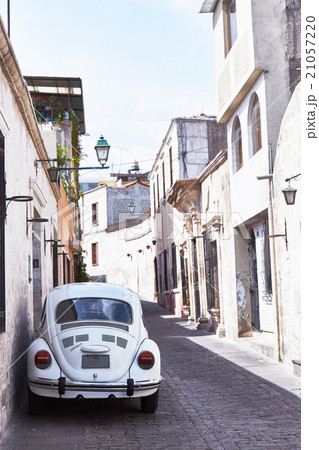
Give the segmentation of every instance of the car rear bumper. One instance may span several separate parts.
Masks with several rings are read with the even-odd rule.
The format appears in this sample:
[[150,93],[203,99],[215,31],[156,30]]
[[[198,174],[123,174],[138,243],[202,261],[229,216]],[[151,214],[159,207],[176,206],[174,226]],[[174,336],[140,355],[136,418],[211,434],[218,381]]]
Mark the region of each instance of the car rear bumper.
[[[65,392],[61,397],[70,398],[75,398],[82,395],[85,398],[105,398],[111,395],[121,398],[134,397],[140,397],[150,395],[158,389],[161,383],[161,379],[159,380],[138,381],[134,382],[133,395],[127,395],[128,389],[128,384],[123,382],[119,383],[100,383],[75,382],[68,380],[65,381]],[[29,388],[37,395],[48,397],[60,397],[59,390],[59,380],[55,379],[31,378],[29,381]]]

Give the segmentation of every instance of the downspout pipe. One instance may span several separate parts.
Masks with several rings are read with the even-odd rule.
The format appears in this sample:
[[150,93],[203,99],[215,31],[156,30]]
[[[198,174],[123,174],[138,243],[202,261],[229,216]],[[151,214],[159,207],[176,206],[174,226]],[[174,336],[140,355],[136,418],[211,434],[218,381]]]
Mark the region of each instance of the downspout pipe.
[[[279,320],[279,315],[278,292],[277,273],[276,250],[275,243],[275,239],[272,239],[273,268],[273,287],[274,295],[276,323],[277,345],[277,357],[279,362],[282,362],[281,351],[280,327]],[[274,235],[274,224],[273,201],[273,177],[269,177],[269,216],[271,228],[270,235]],[[272,152],[272,146],[270,142],[269,147],[269,172],[273,173]]]

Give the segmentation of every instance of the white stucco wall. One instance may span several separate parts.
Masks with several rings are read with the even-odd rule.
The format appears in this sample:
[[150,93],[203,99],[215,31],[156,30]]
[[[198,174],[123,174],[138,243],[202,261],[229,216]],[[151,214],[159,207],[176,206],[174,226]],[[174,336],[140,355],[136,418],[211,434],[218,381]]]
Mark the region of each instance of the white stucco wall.
[[[33,304],[33,259],[41,259],[41,280],[37,278],[37,287],[41,292],[38,298],[42,299],[53,284],[52,265],[52,256],[49,245],[44,246],[44,228],[46,232],[46,239],[52,238],[53,228],[56,223],[57,199],[45,171],[40,167],[37,172],[35,165],[35,160],[41,158],[26,124],[32,122],[33,132],[40,140],[35,119],[22,114],[15,96],[16,92],[12,83],[21,83],[21,75],[12,52],[7,52],[6,57],[6,64],[10,65],[10,71],[15,71],[15,79],[6,80],[7,74],[3,69],[4,62],[1,58],[0,71],[0,128],[5,140],[6,197],[16,196],[20,195],[33,197],[33,201],[27,203],[23,202],[10,202],[7,211],[7,219],[5,225],[5,276],[6,290],[5,294],[6,312],[6,330],[0,333],[0,365],[1,369],[0,388],[0,435],[6,426],[14,408],[26,396],[26,362],[25,351],[34,335],[34,329],[38,325],[34,323]],[[34,226],[26,221],[36,216],[49,219],[47,223]],[[37,241],[36,250],[33,255],[32,234],[34,230],[37,234]],[[2,27],[0,33],[2,45],[7,41]],[[22,104],[26,101],[23,93],[20,92]]]
[[[202,224],[208,231],[212,230],[212,239],[216,240],[218,256],[218,277],[219,291],[220,313],[220,323],[225,329],[225,335],[228,339],[237,340],[238,336],[237,301],[236,294],[236,275],[235,266],[233,217],[231,213],[230,204],[229,177],[229,162],[228,159],[218,168],[212,172],[203,180],[201,185],[202,195]],[[211,225],[206,228],[215,215],[222,218],[223,227],[214,229]]]
[[[240,220],[243,222],[267,208],[269,203],[268,182],[257,180],[257,176],[265,175],[269,173],[269,156],[267,124],[267,107],[265,93],[265,84],[263,75],[261,76],[237,109],[230,120],[227,125],[229,163],[230,179],[231,199],[232,211],[238,215],[237,224]],[[248,123],[249,117],[249,106],[251,98],[255,92],[258,96],[260,105],[261,119],[262,148],[254,155],[250,156],[250,144]],[[233,121],[237,115],[241,125],[242,138],[243,166],[236,172],[234,172],[234,166],[232,144]]]
[[[81,206],[82,233],[84,256],[84,261],[87,265],[87,272],[92,277],[99,277],[107,282],[123,285],[141,293],[149,298],[154,299],[154,271],[153,267],[154,253],[154,247],[152,243],[152,235],[149,215],[140,214],[149,209],[149,187],[136,184],[129,187],[112,187],[102,186],[87,192],[83,195]],[[92,225],[92,207],[94,203],[98,203],[98,225]],[[92,265],[92,243],[97,243],[98,253],[98,260],[96,265]],[[132,199],[136,206],[136,212],[132,215],[128,212],[127,205]],[[142,223],[126,228],[125,221],[142,219]],[[112,231],[112,226],[118,225],[118,217],[120,221],[120,229]]]
[[275,246],[277,269],[278,294],[281,352],[283,360],[290,364],[293,359],[300,359],[301,308],[300,287],[300,281],[301,223],[300,206],[301,192],[301,177],[291,180],[291,186],[297,189],[295,205],[286,205],[282,189],[288,188],[288,183],[284,180],[301,172],[301,142],[300,131],[301,119],[300,114],[301,110],[300,105],[300,83],[295,90],[281,124],[280,134],[275,163],[274,178],[274,201],[275,233],[284,235],[286,222],[288,245],[287,249],[284,239],[280,237],[275,238]]

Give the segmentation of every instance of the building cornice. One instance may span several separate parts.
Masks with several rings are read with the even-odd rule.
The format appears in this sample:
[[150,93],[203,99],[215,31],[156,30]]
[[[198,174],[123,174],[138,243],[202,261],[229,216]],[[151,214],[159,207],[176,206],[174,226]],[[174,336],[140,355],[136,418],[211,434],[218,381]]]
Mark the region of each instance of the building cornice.
[[213,160],[206,166],[196,180],[200,183],[202,183],[210,174],[214,172],[227,160],[228,154],[228,150],[227,149],[219,152]]
[[[37,152],[39,159],[49,159],[40,133],[34,112],[30,95],[25,81],[22,74],[12,46],[5,29],[2,19],[0,18],[0,66],[7,80],[21,114],[23,120],[32,140]],[[45,172],[56,199],[60,199],[60,193],[56,183],[51,183],[47,169],[50,166],[46,163],[45,168]]]
[[180,212],[184,214],[188,214],[193,210],[200,210],[201,186],[197,179],[193,179],[184,179],[175,181],[175,182],[168,193],[167,202],[169,203]]
[[212,13],[214,12],[218,2],[218,0],[205,0],[203,4],[199,13]]

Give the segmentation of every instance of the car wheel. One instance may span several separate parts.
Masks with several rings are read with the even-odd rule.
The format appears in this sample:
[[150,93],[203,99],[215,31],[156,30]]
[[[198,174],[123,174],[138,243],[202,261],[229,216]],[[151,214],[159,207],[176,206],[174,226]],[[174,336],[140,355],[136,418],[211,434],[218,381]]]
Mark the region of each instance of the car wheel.
[[42,397],[35,394],[29,388],[28,392],[28,396],[29,410],[30,415],[37,415],[41,414],[44,410],[44,404],[43,399]]
[[159,393],[159,388],[155,393],[149,396],[141,397],[141,407],[143,412],[148,413],[153,413],[156,411],[158,403]]

